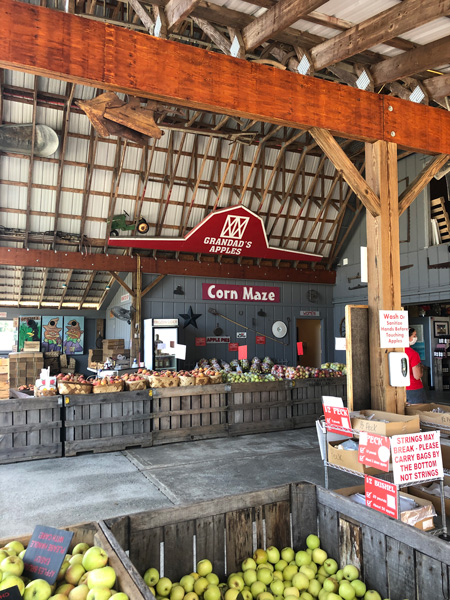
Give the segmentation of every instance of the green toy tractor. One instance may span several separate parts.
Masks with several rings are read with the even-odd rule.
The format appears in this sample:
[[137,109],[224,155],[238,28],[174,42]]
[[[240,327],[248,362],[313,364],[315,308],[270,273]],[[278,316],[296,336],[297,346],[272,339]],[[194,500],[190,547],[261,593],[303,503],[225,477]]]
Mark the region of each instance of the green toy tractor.
[[111,226],[110,237],[119,237],[119,230],[135,230],[141,234],[145,234],[149,231],[149,226],[145,218],[141,217],[138,222],[137,227],[134,222],[135,221],[127,220],[127,216],[129,219],[129,215],[125,210],[123,214],[114,215],[111,221]]

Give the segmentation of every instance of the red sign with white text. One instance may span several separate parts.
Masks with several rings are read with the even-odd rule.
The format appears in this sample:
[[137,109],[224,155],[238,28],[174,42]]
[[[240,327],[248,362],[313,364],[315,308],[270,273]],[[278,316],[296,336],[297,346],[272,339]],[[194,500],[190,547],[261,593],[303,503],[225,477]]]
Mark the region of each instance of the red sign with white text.
[[359,435],[359,444],[358,461],[367,466],[374,467],[380,470],[387,472],[389,471],[390,447],[390,441],[389,437],[361,431]]
[[247,345],[242,345],[244,346],[238,346],[238,359],[241,360],[246,360],[248,351]]
[[324,414],[325,418],[327,431],[334,433],[352,435],[352,428],[348,408],[335,406],[323,405]]
[[266,342],[266,340],[265,336],[261,335],[257,335],[256,338],[256,344],[264,345]]
[[238,351],[239,347],[239,345],[236,341],[236,343],[229,343],[228,346],[228,350],[234,352],[234,351]]
[[247,285],[232,285],[214,284],[202,283],[202,299],[207,300],[234,301],[245,302],[276,303],[280,303],[280,288],[276,287]]
[[398,515],[397,490],[396,485],[374,477],[366,475],[365,478],[365,496],[366,506],[397,519]]
[[189,232],[185,238],[114,237],[109,239],[110,246],[165,250],[169,251],[254,257],[281,260],[308,261],[320,261],[323,257],[320,255],[269,246],[262,218],[243,206],[238,206],[217,210],[211,213]]
[[206,338],[204,337],[196,337],[195,340],[195,346],[199,347],[206,346]]

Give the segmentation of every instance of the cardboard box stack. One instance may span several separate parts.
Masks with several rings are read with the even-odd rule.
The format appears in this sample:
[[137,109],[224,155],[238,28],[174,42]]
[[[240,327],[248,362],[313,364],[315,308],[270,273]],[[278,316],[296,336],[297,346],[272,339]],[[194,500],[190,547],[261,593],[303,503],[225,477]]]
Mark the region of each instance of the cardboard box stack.
[[40,373],[44,366],[44,358],[42,352],[27,352],[9,353],[9,384],[11,388],[16,388],[22,385],[34,385],[36,380],[40,377]]
[[57,375],[60,371],[60,353],[56,351],[49,352],[44,352],[44,368],[50,368],[50,375]]
[[[429,482],[417,485],[409,488],[410,493],[416,496],[430,501],[434,506],[438,514],[442,513],[441,507],[440,484],[439,480],[433,482]],[[450,476],[444,474],[444,486],[445,508],[446,515],[450,517]]]
[[124,346],[124,339],[107,339],[102,342],[103,346],[102,351],[102,359],[104,363],[110,356],[116,363],[118,355],[126,356],[126,359],[122,359],[126,366],[129,366],[130,350],[126,350]]
[[40,342],[38,341],[24,341],[23,351],[26,352],[39,352],[40,350]]
[[10,394],[9,393],[8,371],[8,367],[9,361],[7,358],[0,358],[0,400],[5,399],[9,399]]
[[88,352],[88,367],[93,369],[97,369],[99,364],[102,366],[104,361],[103,360],[103,350],[101,349],[89,349]]

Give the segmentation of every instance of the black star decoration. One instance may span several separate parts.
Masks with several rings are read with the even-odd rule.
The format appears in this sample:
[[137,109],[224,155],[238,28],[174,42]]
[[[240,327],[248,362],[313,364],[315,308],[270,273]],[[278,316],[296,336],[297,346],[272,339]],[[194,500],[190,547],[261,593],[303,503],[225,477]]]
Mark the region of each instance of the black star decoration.
[[202,315],[200,314],[194,314],[191,306],[190,306],[187,314],[182,314],[178,315],[184,320],[183,328],[185,328],[189,325],[193,325],[196,328],[198,328],[196,321]]

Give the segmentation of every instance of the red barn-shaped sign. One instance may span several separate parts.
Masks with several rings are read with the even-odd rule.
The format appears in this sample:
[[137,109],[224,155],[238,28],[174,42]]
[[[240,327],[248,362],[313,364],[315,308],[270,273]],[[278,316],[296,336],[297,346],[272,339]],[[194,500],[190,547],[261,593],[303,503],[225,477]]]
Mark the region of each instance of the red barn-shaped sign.
[[210,214],[183,238],[114,237],[109,239],[109,246],[128,247],[179,252],[241,256],[263,258],[279,260],[306,261],[321,261],[321,255],[278,248],[269,246],[262,219],[244,206],[236,206],[215,211]]

